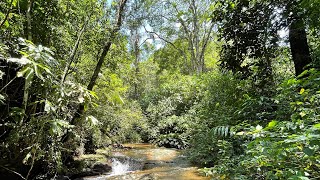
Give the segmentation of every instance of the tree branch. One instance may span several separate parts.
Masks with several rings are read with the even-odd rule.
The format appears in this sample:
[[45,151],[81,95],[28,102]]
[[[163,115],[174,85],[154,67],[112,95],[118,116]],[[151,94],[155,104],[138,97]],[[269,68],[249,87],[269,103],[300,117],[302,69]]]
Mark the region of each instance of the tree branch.
[[174,48],[180,52],[181,54],[182,55],[183,55],[186,60],[187,58],[184,51],[179,48],[173,43],[166,39],[162,37],[157,33],[153,31],[148,31],[145,26],[143,26],[146,32],[152,34],[156,35],[158,38],[169,44]]
[[10,6],[7,11],[5,18],[3,20],[0,25],[0,30],[1,28],[7,20],[9,16],[12,6],[13,2],[13,0],[11,0],[10,5]]
[[6,170],[11,172],[17,175],[23,179],[24,180],[26,180],[26,178],[24,177],[19,173],[10,169],[3,166],[0,166],[1,167]]

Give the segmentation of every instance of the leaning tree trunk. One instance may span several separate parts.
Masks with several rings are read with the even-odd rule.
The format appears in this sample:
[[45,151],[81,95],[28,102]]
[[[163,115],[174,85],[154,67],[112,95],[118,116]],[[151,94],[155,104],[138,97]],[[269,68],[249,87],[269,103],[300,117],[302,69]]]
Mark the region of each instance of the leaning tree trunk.
[[[100,71],[102,67],[104,60],[106,56],[109,51],[114,39],[115,39],[116,35],[120,29],[120,28],[122,24],[122,18],[124,10],[127,0],[121,0],[119,4],[118,12],[115,26],[114,27],[107,42],[105,44],[102,49],[102,51],[98,59],[98,62],[96,66],[93,74],[87,87],[88,90],[93,90],[93,86],[94,87]],[[83,113],[84,109],[84,104],[80,104],[76,113],[71,121],[71,123],[69,124],[75,125],[79,124],[78,120]],[[63,140],[66,141],[69,139],[67,135],[67,137],[67,138]]]
[[304,70],[304,69],[307,65],[311,63],[311,58],[308,44],[307,40],[307,36],[303,20],[300,18],[293,18],[293,19],[290,26],[289,27],[289,38],[291,53],[295,68],[296,76],[300,75]]
[[75,58],[75,56],[77,52],[79,45],[81,41],[82,36],[85,30],[89,20],[86,20],[83,25],[78,35],[77,39],[73,48],[70,56],[65,67],[61,80],[61,84],[63,84],[68,74],[69,68],[70,70],[71,65]]

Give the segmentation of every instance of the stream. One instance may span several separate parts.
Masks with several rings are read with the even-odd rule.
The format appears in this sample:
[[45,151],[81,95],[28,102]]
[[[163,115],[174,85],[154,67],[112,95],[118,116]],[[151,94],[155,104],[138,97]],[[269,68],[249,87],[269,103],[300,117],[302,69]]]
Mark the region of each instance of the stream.
[[129,148],[124,150],[120,150],[113,152],[112,161],[112,170],[110,174],[92,177],[86,177],[82,179],[87,180],[104,180],[108,179],[117,180],[156,180],[160,179],[165,180],[205,180],[210,178],[201,176],[197,172],[197,167],[195,167],[190,164],[185,156],[183,156],[180,150],[166,148],[162,148],[156,147],[150,144],[125,144],[124,146]]

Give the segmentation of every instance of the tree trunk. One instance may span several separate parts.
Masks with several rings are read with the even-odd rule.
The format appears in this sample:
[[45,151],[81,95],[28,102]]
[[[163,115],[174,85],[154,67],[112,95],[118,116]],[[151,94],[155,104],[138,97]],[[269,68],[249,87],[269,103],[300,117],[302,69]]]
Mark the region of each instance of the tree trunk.
[[122,24],[122,17],[125,5],[127,1],[128,0],[121,0],[120,4],[119,2],[119,7],[118,11],[117,20],[114,28],[111,32],[110,38],[103,48],[103,50],[100,56],[94,72],[92,76],[89,84],[87,88],[88,90],[92,90],[94,86],[97,79],[98,75],[100,71],[105,58],[110,48],[115,37],[117,32],[119,31]]
[[71,54],[69,58],[66,66],[64,70],[64,72],[61,79],[61,84],[64,83],[65,80],[71,65],[74,60],[74,58],[75,56],[80,43],[82,35],[84,32],[86,28],[86,24],[87,25],[89,20],[87,20],[83,26],[79,33],[75,44],[72,50]]
[[139,50],[139,42],[140,38],[138,33],[139,33],[137,29],[136,28],[135,33],[136,37],[134,41],[134,51],[135,59],[134,63],[135,69],[135,73],[134,90],[134,99],[138,100],[137,99],[139,98],[139,93],[140,95],[138,88],[139,76],[138,78],[139,74],[139,62],[140,64],[139,55],[140,51]]
[[307,65],[311,63],[311,58],[308,44],[307,39],[307,35],[306,33],[304,24],[302,19],[300,18],[294,18],[291,23],[289,27],[289,38],[290,46],[292,57],[295,67],[296,76],[300,75],[304,70],[304,69]]
[[[88,90],[93,90],[93,88],[95,84],[102,66],[105,58],[110,49],[110,48],[115,37],[118,32],[119,31],[122,24],[122,17],[125,5],[127,1],[128,0],[121,0],[120,4],[119,2],[119,6],[116,23],[112,31],[108,40],[104,46],[98,60],[98,62],[96,66],[93,74],[87,87]],[[84,108],[84,104],[80,104],[78,109],[76,113],[71,122],[72,125],[76,125],[77,124],[76,120],[83,114]]]
[[[32,6],[34,1],[33,0],[29,0],[28,3],[28,8],[26,13],[27,21],[27,39],[30,41],[32,41],[32,32],[31,23],[31,12]],[[23,114],[26,114],[27,109],[28,105],[29,95],[29,89],[32,83],[32,80],[28,85],[26,78],[24,81],[24,88],[23,93],[24,91],[22,106],[23,104]],[[24,116],[22,116],[22,117],[19,124],[22,125],[24,121]]]
[[32,20],[31,13],[32,8],[34,1],[35,0],[28,0],[28,5],[26,14],[27,22],[27,39],[30,41],[32,41],[32,33],[31,30],[32,32],[31,18]]

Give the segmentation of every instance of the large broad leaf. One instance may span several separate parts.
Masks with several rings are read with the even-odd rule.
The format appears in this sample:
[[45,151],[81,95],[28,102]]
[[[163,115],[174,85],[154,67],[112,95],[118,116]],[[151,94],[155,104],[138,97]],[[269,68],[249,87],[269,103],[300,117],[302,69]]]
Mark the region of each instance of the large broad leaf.
[[27,87],[30,87],[31,84],[33,79],[34,73],[34,69],[28,66],[26,66],[20,70],[17,74],[17,77],[24,77],[26,81],[26,83],[25,81]]
[[49,68],[42,64],[38,64],[38,62],[36,65],[43,70],[47,72],[45,73],[52,74]]
[[26,74],[25,78],[26,82],[25,82],[28,88],[29,86],[30,88],[34,75],[34,69],[32,69],[27,73]]
[[33,69],[28,66],[26,66],[24,67],[17,73],[17,77],[25,77],[25,74],[27,74]]
[[16,63],[20,65],[26,65],[31,63],[31,61],[25,57],[24,56],[20,58],[10,58],[6,61]]
[[43,81],[45,81],[43,76],[42,75],[42,74],[39,68],[38,64],[35,63],[34,66],[34,71],[37,77]]

